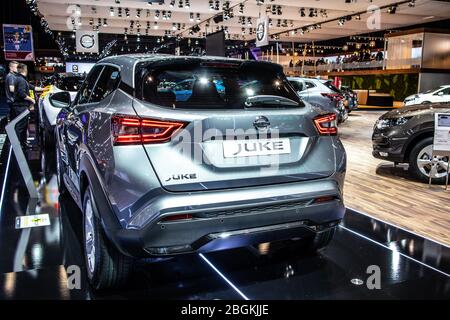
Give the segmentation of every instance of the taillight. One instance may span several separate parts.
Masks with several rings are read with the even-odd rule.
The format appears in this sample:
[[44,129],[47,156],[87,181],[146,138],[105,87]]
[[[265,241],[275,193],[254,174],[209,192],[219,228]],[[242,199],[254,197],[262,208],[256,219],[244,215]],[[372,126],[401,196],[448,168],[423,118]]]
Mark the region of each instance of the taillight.
[[331,100],[334,101],[338,101],[343,99],[343,96],[338,93],[321,93],[322,96],[327,97]]
[[187,123],[174,121],[165,121],[143,118],[116,115],[112,117],[112,132],[115,146],[116,145],[160,143],[168,142],[174,134],[184,127]]
[[337,119],[336,114],[329,114],[325,115],[322,115],[315,118],[314,121],[316,127],[320,135],[336,135],[337,133]]

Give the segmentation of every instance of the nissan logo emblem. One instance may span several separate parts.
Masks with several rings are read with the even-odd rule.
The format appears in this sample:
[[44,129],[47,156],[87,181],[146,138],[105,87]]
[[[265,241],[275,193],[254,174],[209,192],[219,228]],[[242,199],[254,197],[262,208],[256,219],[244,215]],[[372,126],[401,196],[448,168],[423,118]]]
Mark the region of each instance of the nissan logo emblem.
[[264,131],[268,130],[270,126],[270,122],[268,118],[264,116],[260,116],[256,118],[257,119],[253,122],[253,126],[259,131]]

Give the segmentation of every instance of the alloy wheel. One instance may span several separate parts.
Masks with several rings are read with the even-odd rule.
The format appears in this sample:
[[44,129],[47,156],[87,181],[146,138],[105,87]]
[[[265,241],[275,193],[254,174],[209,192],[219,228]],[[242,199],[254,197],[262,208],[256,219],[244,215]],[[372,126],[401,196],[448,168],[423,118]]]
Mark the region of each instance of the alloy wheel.
[[96,249],[95,244],[94,221],[94,217],[93,213],[91,200],[87,198],[85,209],[85,248],[87,263],[88,268],[90,273],[93,274],[95,270],[95,257]]
[[416,161],[418,167],[421,173],[427,177],[430,177],[438,179],[446,176],[449,164],[449,160],[448,157],[441,156],[437,156],[433,157],[433,152],[432,145],[428,145],[421,150],[418,154]]

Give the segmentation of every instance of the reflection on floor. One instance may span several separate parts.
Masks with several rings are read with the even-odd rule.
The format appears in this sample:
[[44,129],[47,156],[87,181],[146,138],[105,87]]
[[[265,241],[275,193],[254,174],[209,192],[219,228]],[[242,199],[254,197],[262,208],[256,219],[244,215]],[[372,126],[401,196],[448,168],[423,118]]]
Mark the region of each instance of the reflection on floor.
[[[55,177],[50,177],[47,184],[41,186],[42,199],[34,211],[38,213],[49,213],[51,221],[50,226],[18,230],[14,227],[15,216],[25,215],[30,200],[13,163],[10,168],[0,215],[0,299],[126,299],[130,298],[167,299],[281,299],[395,299],[399,298],[450,299],[450,249],[353,212],[349,211],[343,224],[338,230],[331,245],[316,255],[305,255],[296,242],[280,242],[207,254],[203,257],[193,254],[155,263],[141,262],[137,265],[134,276],[127,287],[119,290],[98,293],[91,290],[84,276],[84,264],[80,243],[81,237],[81,214],[75,203],[68,197],[57,197]],[[369,266],[380,267],[380,289],[371,289],[366,285],[370,275],[367,271]],[[73,274],[74,266],[81,269],[80,288],[68,289],[68,281]]]
[[340,135],[346,149],[348,157],[348,167],[345,188],[345,200],[347,207],[366,213],[373,217],[393,224],[450,246],[450,190],[446,191],[438,187],[429,188],[427,184],[415,181],[408,177],[405,166],[394,167],[393,163],[376,159],[371,156],[372,150],[371,136],[375,122],[384,111],[358,111],[350,114],[349,118],[340,128]]

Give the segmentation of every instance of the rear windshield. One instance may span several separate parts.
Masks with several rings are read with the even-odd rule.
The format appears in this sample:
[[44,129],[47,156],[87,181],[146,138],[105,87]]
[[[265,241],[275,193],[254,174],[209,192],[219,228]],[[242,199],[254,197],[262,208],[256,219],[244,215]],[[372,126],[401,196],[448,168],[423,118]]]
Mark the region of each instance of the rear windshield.
[[223,109],[266,108],[290,108],[302,106],[301,102],[283,74],[277,72],[276,68],[263,66],[264,64],[254,63],[250,65],[230,64],[223,63],[218,67],[216,63],[188,66],[168,67],[151,70],[146,74],[143,82],[142,97],[146,101],[166,107],[177,109]]
[[72,91],[74,92],[78,91],[82,84],[84,80],[84,77],[63,77],[59,79],[58,79],[55,84],[58,89],[65,91]]

